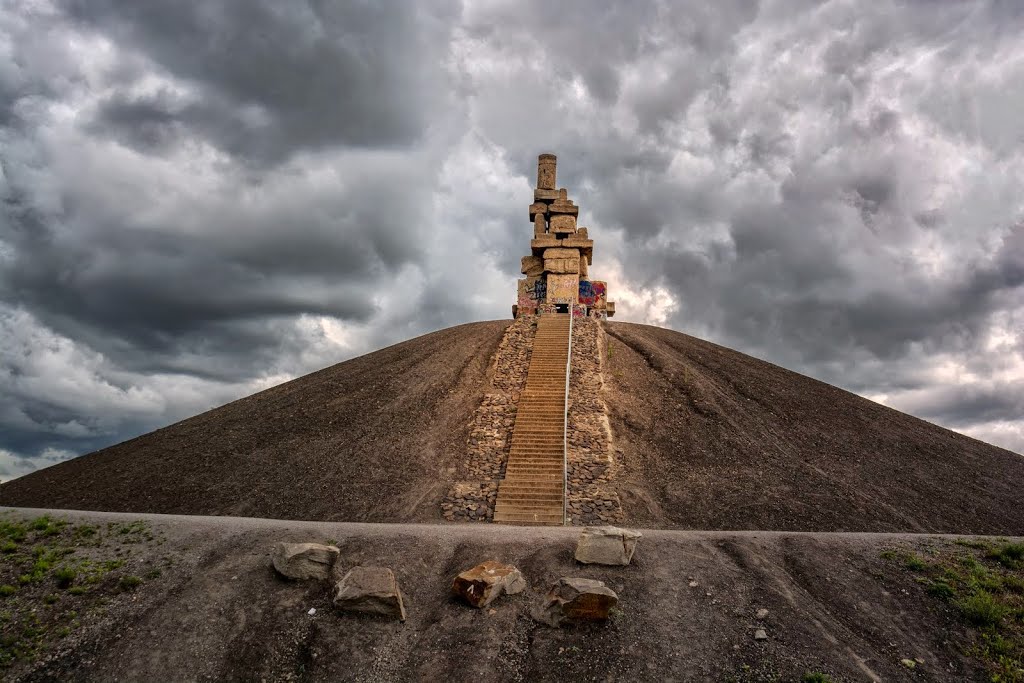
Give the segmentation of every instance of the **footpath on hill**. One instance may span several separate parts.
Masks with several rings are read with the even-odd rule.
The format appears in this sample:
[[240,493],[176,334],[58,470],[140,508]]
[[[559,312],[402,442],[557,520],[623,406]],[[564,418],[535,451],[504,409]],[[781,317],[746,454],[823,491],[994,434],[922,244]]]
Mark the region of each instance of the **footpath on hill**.
[[[360,681],[795,680],[818,674],[836,680],[987,680],[992,664],[974,655],[984,638],[962,618],[956,582],[946,586],[952,594],[940,598],[933,579],[944,558],[961,567],[971,558],[992,584],[1002,574],[985,550],[998,541],[904,534],[753,532],[644,531],[631,566],[617,568],[578,565],[572,557],[579,529],[451,525],[370,524],[5,509],[0,516],[9,529],[48,512],[47,530],[66,519],[63,534],[70,539],[101,537],[118,560],[105,566],[136,572],[135,580],[122,576],[98,607],[80,611],[58,635],[44,633],[47,610],[68,609],[91,594],[74,592],[82,577],[38,588],[39,604],[26,605],[33,583],[3,598],[10,620],[30,607],[38,644],[4,670],[7,680],[356,680]],[[406,623],[337,612],[325,584],[282,581],[272,570],[268,553],[277,541],[331,543],[340,547],[342,566],[374,565],[392,568],[406,597]],[[564,575],[600,579],[619,594],[620,604],[609,623],[558,629],[537,624],[529,614],[553,582]],[[452,600],[449,589],[455,574],[489,558],[517,565],[527,579],[528,589],[479,611]],[[1007,575],[1000,585],[1009,591],[1015,585]]]

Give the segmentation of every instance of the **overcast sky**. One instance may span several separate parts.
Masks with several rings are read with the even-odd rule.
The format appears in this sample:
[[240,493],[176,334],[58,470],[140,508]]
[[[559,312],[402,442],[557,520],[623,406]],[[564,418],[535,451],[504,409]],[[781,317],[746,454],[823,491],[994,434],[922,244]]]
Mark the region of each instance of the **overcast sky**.
[[509,316],[521,258],[533,230],[526,217],[539,152],[559,155],[559,186],[568,187],[596,244],[592,278],[608,280],[619,320],[660,324],[730,346],[998,445],[1024,453],[1024,6],[1019,2],[636,2],[310,2],[186,0],[0,0],[0,480],[128,438],[346,358],[449,325]]

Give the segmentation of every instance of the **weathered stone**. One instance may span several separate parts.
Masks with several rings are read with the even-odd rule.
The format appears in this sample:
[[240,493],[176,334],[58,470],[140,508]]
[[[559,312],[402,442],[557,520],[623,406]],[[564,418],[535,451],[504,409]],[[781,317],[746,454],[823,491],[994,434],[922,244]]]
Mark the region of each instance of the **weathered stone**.
[[537,188],[540,189],[554,190],[556,184],[557,162],[557,157],[552,154],[540,154],[538,160],[538,165]]
[[580,270],[580,258],[547,259],[543,259],[543,270],[553,274],[578,274]]
[[571,200],[564,201],[559,199],[548,205],[547,210],[552,216],[566,214],[564,215],[578,216],[579,211],[579,207],[573,204]]
[[549,232],[553,234],[573,234],[576,230],[576,216],[569,214],[561,214],[557,215],[552,215],[548,223],[549,227]]
[[529,277],[533,277],[540,276],[544,270],[544,259],[532,255],[522,257],[521,262],[521,272]]
[[333,600],[334,605],[344,611],[359,612],[395,617],[405,622],[406,616],[401,593],[393,573],[389,568],[366,566],[358,566],[353,568],[337,583]]
[[[589,564],[618,565],[628,565],[632,559],[638,539],[643,535],[635,531],[610,526],[606,527],[589,527],[583,530],[579,539],[575,555],[575,559],[579,562]],[[607,501],[608,507],[612,507],[611,501]]]
[[518,593],[525,589],[526,583],[518,569],[513,566],[503,564],[494,560],[489,560],[459,574],[453,582],[452,592],[473,607],[484,608],[504,593],[510,595]]
[[758,641],[767,640],[768,636],[764,629],[757,629],[754,633],[754,640]]
[[537,201],[530,205],[529,210],[529,218],[530,222],[534,222],[537,214],[541,214],[543,215],[547,214],[548,208],[548,203]]
[[602,621],[608,619],[610,610],[618,604],[618,596],[602,582],[585,578],[563,577],[552,586],[540,608],[535,611],[533,616],[536,620],[554,627],[567,623],[586,621]]
[[314,579],[325,580],[330,577],[331,570],[340,555],[338,547],[311,543],[277,543],[272,552],[272,562],[276,571],[283,576],[295,580]]

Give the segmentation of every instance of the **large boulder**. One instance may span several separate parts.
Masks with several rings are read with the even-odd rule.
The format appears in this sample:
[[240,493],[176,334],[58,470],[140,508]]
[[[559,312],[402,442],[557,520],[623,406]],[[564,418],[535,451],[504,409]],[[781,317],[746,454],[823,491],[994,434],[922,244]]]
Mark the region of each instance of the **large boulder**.
[[533,615],[536,620],[554,627],[558,627],[566,623],[573,623],[587,621],[603,621],[608,619],[611,608],[617,606],[618,598],[615,592],[605,586],[603,582],[586,578],[563,577],[554,584],[547,595],[543,604]]
[[388,568],[367,566],[358,566],[353,568],[337,583],[333,600],[334,605],[344,611],[359,612],[395,617],[405,622],[406,616],[402,596],[392,570]]
[[312,543],[277,543],[272,552],[272,562],[276,571],[285,577],[299,580],[310,579],[327,580],[330,576],[331,570],[340,555],[340,551],[337,547]]
[[504,593],[511,595],[518,593],[525,589],[526,583],[521,573],[516,567],[503,564],[494,560],[488,560],[459,574],[455,579],[452,586],[452,593],[473,607],[484,608]]
[[575,558],[578,562],[589,564],[616,565],[628,565],[634,553],[638,539],[643,535],[638,532],[609,526],[604,527],[589,527],[584,529],[578,541]]

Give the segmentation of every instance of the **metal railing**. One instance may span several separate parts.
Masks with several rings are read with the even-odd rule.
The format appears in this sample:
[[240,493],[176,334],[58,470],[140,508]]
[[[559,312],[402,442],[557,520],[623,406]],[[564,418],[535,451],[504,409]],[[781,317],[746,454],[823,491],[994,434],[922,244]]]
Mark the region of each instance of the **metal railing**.
[[566,516],[568,498],[567,483],[568,477],[567,454],[567,433],[569,392],[571,368],[573,321],[574,316],[571,303],[570,306],[569,317],[568,350],[566,365],[565,390],[563,416],[563,517],[562,526],[566,525]]

